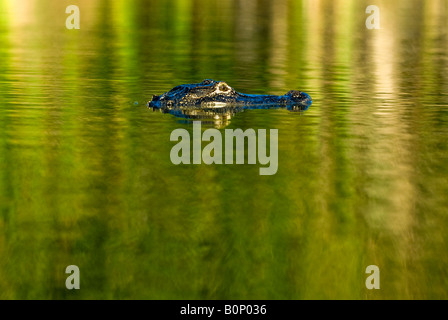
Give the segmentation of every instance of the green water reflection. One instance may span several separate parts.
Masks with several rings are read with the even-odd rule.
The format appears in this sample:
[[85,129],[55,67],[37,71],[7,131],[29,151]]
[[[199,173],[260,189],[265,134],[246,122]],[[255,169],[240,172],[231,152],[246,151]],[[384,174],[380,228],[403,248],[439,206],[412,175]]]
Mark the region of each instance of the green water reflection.
[[[0,299],[35,298],[44,299],[131,298],[154,299],[293,299],[326,298],[377,299],[448,298],[448,167],[448,4],[443,0],[421,1],[417,0],[375,1],[381,9],[381,30],[367,30],[365,25],[367,1],[343,0],[301,1],[199,1],[123,1],[79,0],[81,30],[65,29],[65,9],[72,1],[0,0]],[[144,104],[152,95],[162,93],[179,84],[199,82],[206,78],[223,80],[240,92],[282,94],[297,88],[313,96],[313,106],[303,114],[280,110],[252,110],[234,115],[227,128],[279,129],[279,166],[275,176],[259,176],[259,165],[173,165],[170,160],[170,133],[177,128],[193,129],[170,115],[149,111]],[[66,290],[64,269],[73,263],[81,269],[81,290]],[[365,268],[373,263],[381,269],[381,290],[367,290]]]

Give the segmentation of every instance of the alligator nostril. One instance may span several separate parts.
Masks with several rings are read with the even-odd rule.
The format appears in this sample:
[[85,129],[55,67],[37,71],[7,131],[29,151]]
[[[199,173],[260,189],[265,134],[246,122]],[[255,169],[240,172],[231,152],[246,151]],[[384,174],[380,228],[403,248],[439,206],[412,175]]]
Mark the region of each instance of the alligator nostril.
[[295,98],[296,97],[301,97],[302,93],[301,91],[295,90],[291,90],[286,94],[288,95]]

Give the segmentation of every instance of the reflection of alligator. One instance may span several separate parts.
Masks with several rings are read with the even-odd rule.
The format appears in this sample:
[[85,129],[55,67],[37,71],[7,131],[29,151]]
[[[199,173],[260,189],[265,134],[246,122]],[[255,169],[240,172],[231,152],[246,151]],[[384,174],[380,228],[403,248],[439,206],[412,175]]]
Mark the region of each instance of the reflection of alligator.
[[230,119],[232,115],[245,109],[260,109],[284,107],[292,111],[306,110],[312,103],[311,97],[306,93],[294,90],[289,91],[287,94],[281,96],[271,95],[258,95],[238,93],[224,82],[207,79],[197,84],[186,84],[177,86],[171,90],[159,96],[153,96],[153,98],[148,104],[148,108],[158,109],[166,113],[171,113],[179,117],[196,119],[200,118],[219,119],[225,120]]

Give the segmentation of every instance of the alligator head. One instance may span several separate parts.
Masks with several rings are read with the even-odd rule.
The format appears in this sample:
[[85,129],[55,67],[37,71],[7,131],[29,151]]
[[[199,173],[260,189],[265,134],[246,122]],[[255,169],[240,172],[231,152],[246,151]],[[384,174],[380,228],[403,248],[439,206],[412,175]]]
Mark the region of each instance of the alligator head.
[[311,97],[307,94],[303,92],[295,90],[290,91],[284,95],[279,96],[275,95],[265,95],[245,94],[237,92],[225,82],[207,79],[197,84],[187,84],[176,86],[171,90],[159,96],[153,96],[152,100],[148,103],[148,108],[159,109],[163,112],[169,112],[179,117],[190,118],[214,118],[223,116],[230,117],[235,113],[247,109],[275,108],[284,107],[292,111],[303,110],[308,109],[312,102]]

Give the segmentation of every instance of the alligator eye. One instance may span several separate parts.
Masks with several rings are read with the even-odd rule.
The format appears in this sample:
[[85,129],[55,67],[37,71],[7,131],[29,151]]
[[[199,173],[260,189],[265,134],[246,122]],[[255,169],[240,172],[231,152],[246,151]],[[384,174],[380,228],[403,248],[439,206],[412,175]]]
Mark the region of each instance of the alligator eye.
[[224,84],[222,84],[219,86],[219,90],[224,92],[227,91],[228,91],[228,87]]

